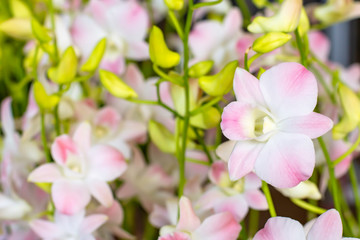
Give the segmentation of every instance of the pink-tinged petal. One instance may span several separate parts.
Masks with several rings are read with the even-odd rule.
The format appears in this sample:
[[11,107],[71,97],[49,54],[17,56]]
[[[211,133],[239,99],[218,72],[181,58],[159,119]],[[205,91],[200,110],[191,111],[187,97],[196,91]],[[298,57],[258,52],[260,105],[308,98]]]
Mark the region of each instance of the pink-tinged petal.
[[263,106],[265,105],[263,96],[260,90],[259,80],[246,70],[239,68],[237,68],[235,72],[233,84],[234,90],[236,97],[237,101],[252,104],[258,104]]
[[143,87],[145,83],[144,78],[141,72],[138,67],[134,64],[129,64],[127,67],[124,78],[125,79],[127,84],[130,86],[136,91],[142,90],[141,88]]
[[121,56],[118,57],[114,59],[113,56],[105,54],[100,64],[100,68],[114,73],[114,74],[119,75],[123,74],[125,70],[125,59]]
[[214,188],[207,190],[205,193],[204,192],[196,203],[196,208],[207,210],[214,208],[216,204],[223,201],[227,197],[224,192],[222,192],[219,188],[215,187]]
[[217,240],[222,239],[231,240],[235,240],[238,236],[241,229],[240,224],[236,222],[231,213],[225,212],[227,213],[221,213],[213,215],[205,219],[199,228],[198,227],[192,236],[196,239]]
[[121,206],[117,201],[113,201],[113,203],[111,206],[111,207],[100,206],[97,210],[96,212],[99,213],[107,215],[109,219],[109,222],[111,222],[121,226],[123,221],[124,216],[124,212],[122,207]]
[[135,60],[140,61],[144,60],[149,59],[149,48],[148,44],[144,41],[139,41],[137,42],[129,42],[128,50],[127,51],[125,55],[127,58]]
[[137,193],[134,187],[129,183],[127,183],[125,182],[118,190],[116,193],[116,196],[120,199],[126,199],[134,197]]
[[317,82],[313,74],[300,64],[296,63],[282,63],[275,66],[263,73],[260,78],[260,88],[268,107],[270,108],[272,114],[279,120],[289,117],[306,115],[311,113],[316,106],[317,98]]
[[88,153],[89,167],[89,173],[88,173],[91,178],[95,178],[101,180],[108,181],[112,181],[121,175],[127,169],[127,165],[123,156],[118,150],[112,147],[104,145],[99,145],[92,147]]
[[278,133],[271,137],[258,156],[255,165],[255,173],[263,180],[277,188],[287,188],[294,187],[302,181],[307,180],[312,174],[315,164],[315,153],[313,143],[309,137],[301,134]]
[[337,240],[341,239],[342,235],[342,224],[341,219],[339,214],[335,209],[331,209],[319,216],[319,217],[314,224],[310,230],[307,236],[307,240],[324,240],[322,239],[331,240]]
[[244,177],[245,179],[245,191],[248,190],[255,190],[260,188],[262,184],[261,179],[254,173],[252,172],[248,174]]
[[91,145],[91,127],[89,123],[87,122],[83,122],[77,127],[73,135],[73,140],[80,149],[85,152],[89,150]]
[[89,191],[84,183],[79,181],[73,180],[60,180],[53,183],[51,193],[52,191],[52,196],[56,209],[63,214],[68,215],[72,215],[79,212],[86,207],[86,206],[90,201],[90,195]]
[[226,141],[218,146],[216,150],[216,154],[218,155],[220,159],[226,162],[228,161],[233,150],[235,146],[236,142],[237,141]]
[[304,134],[311,138],[317,138],[323,135],[331,129],[333,125],[333,123],[331,119],[323,115],[318,113],[313,112],[304,116],[300,116],[287,118],[281,121],[277,124],[278,128],[282,131],[290,133],[297,133]]
[[191,232],[198,228],[200,225],[200,220],[196,215],[192,207],[191,201],[186,197],[182,196],[179,202],[179,212],[180,212],[178,224],[177,223],[176,229],[182,231],[187,231]]
[[[134,42],[144,40],[149,26],[149,22],[148,15],[145,9],[135,1],[119,1],[118,4],[107,10],[107,23],[111,30],[117,32],[121,37],[125,39],[129,42]],[[136,29],[136,31],[133,30]]]
[[60,165],[65,165],[68,157],[70,155],[76,155],[78,154],[78,150],[74,141],[67,135],[62,135],[58,137],[57,137],[51,147],[51,153],[55,161]]
[[264,228],[257,232],[253,239],[254,240],[290,240],[288,239],[295,240],[304,240],[306,239],[305,234],[303,227],[299,222],[289,218],[283,217],[273,217],[268,220],[265,225]]
[[159,237],[159,239],[157,240],[191,240],[191,239],[187,234],[179,232],[173,232],[175,233],[168,234],[164,236]]
[[211,182],[215,184],[220,184],[220,182],[222,178],[224,175],[225,174],[227,175],[228,173],[226,163],[222,161],[216,161],[216,162],[212,164],[210,170],[208,174],[208,176]]
[[262,192],[258,190],[249,190],[244,193],[244,196],[246,200],[250,207],[250,208],[258,210],[267,210],[268,208],[267,200]]
[[64,233],[57,224],[47,221],[39,219],[37,220],[35,220],[29,223],[31,229],[40,237],[44,239],[59,239],[65,235],[65,231]]
[[248,212],[249,206],[247,202],[243,196],[239,194],[231,197],[224,198],[222,201],[215,205],[214,209],[216,213],[220,213],[225,212],[231,213],[235,221],[238,222],[245,218],[245,217]]
[[196,24],[191,32],[189,36],[189,46],[196,59],[200,60],[207,60],[214,49],[213,48],[219,44],[221,40],[221,36],[218,34],[222,32],[222,27],[220,23],[216,21],[203,21]]
[[102,225],[108,220],[108,217],[106,215],[100,214],[92,214],[94,215],[87,216],[83,221],[80,227],[81,231],[82,232],[86,234],[90,234],[100,227]]
[[263,148],[265,144],[252,141],[239,141],[235,146],[231,155],[228,164],[229,174],[231,180],[235,180],[239,179],[243,177],[252,171],[254,167],[256,159],[257,159],[259,154]]
[[358,92],[360,89],[360,63],[354,63],[346,69],[342,70],[340,73],[340,77],[350,88],[356,92]]
[[228,139],[233,140],[244,140],[256,137],[254,132],[255,126],[255,110],[253,106],[249,104],[237,102],[236,101],[230,103],[224,108],[222,116],[221,127],[223,133]]
[[112,192],[109,186],[106,182],[101,180],[92,179],[87,181],[87,186],[92,196],[94,196],[103,206],[110,207],[113,203],[114,198],[113,197]]
[[120,138],[124,141],[134,141],[143,136],[146,135],[147,131],[146,127],[143,123],[134,121],[123,121],[120,127],[121,128],[120,133],[118,136]]
[[14,120],[12,115],[11,102],[12,101],[10,97],[8,97],[2,101],[1,106],[1,116],[2,128],[6,135],[11,135],[15,131]]
[[311,32],[308,34],[309,42],[309,46],[311,50],[315,55],[318,58],[322,61],[325,62],[327,61],[330,53],[330,42],[326,35],[320,31],[313,31],[315,32]]
[[[334,160],[335,160],[343,154],[349,149],[350,145],[342,140],[337,140],[339,141],[335,141],[331,144],[330,155],[331,159]],[[335,167],[335,176],[338,178],[343,177],[341,176],[345,175],[349,168],[353,158],[353,154],[350,154],[338,164]]]
[[97,114],[95,117],[94,124],[97,126],[101,126],[106,127],[113,130],[117,129],[118,126],[120,122],[121,118],[120,114],[113,108],[108,106],[103,108],[97,113]]
[[28,177],[28,181],[33,182],[40,182],[38,183],[46,182],[50,183],[55,181],[61,179],[62,175],[57,165],[53,163],[49,163],[40,166],[31,172]]
[[232,8],[227,14],[225,18],[223,23],[224,31],[223,35],[224,39],[231,39],[235,34],[239,33],[240,29],[241,29],[242,21],[240,10],[237,8]]
[[82,56],[87,57],[89,56],[96,45],[99,41],[107,35],[105,31],[91,18],[85,14],[81,14],[76,17],[73,24],[71,28],[71,34],[76,45],[80,49]]

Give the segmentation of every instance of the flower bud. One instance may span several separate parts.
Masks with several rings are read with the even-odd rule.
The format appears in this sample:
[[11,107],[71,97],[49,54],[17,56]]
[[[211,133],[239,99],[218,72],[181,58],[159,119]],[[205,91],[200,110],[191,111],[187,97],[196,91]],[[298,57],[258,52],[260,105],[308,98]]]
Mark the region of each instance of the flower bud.
[[105,38],[101,40],[100,40],[96,46],[95,47],[90,56],[87,60],[81,67],[81,71],[86,72],[94,72],[98,67],[101,61],[105,51],[106,47],[106,40]]
[[286,33],[278,32],[270,32],[256,39],[253,44],[252,47],[253,50],[259,53],[267,53],[272,51],[282,46],[286,43],[291,39],[291,35]]
[[45,43],[50,41],[51,39],[51,38],[48,33],[47,29],[40,24],[36,19],[31,19],[31,22],[32,32],[36,39],[41,43]]
[[205,75],[206,74],[210,71],[214,63],[213,61],[209,60],[205,61],[202,61],[197,63],[190,67],[189,72],[189,76],[193,78],[198,78]]
[[199,78],[199,84],[201,89],[211,96],[222,96],[229,92],[232,88],[233,79],[235,71],[238,66],[238,61],[233,61],[229,63],[220,71],[220,72],[214,75],[210,76],[203,76]]
[[340,83],[338,88],[339,94],[340,99],[344,114],[339,123],[334,126],[332,133],[335,140],[341,139],[345,137],[349,133],[355,129],[360,123],[360,100],[356,94],[349,88],[343,84]]
[[151,121],[150,119],[148,128],[149,130],[149,134],[151,139],[158,148],[162,151],[168,153],[175,153],[176,151],[176,144],[175,135],[169,131],[166,127],[159,123],[152,120]]
[[307,199],[320,200],[321,198],[321,194],[317,186],[317,185],[310,181],[303,181],[305,182],[301,182],[296,186],[291,188],[277,189],[285,196],[291,198],[303,199]]
[[34,84],[34,97],[37,104],[41,109],[46,110],[51,110],[58,104],[60,100],[59,96],[55,95],[48,95],[43,85],[38,81],[37,80]]
[[298,27],[299,33],[301,37],[308,32],[310,28],[310,24],[309,19],[306,12],[304,8],[302,8],[300,18]]
[[26,4],[22,1],[18,0],[10,0],[10,7],[12,15],[13,16],[16,18],[31,18],[32,16],[32,14],[30,10]]
[[174,10],[178,11],[182,9],[184,5],[184,0],[164,0],[165,3],[170,10]]
[[269,17],[257,16],[253,21],[248,27],[248,30],[253,33],[281,32],[291,32],[295,30],[298,25],[300,17],[302,6],[302,0],[284,0],[278,11],[273,16]]
[[77,57],[73,48],[73,47],[69,46],[65,51],[62,57],[58,66],[50,68],[48,72],[49,78],[54,82],[58,84],[66,84],[71,83],[74,79],[76,75],[77,71],[77,63],[78,65]]
[[150,58],[153,63],[163,68],[170,68],[175,66],[179,64],[180,60],[180,56],[179,54],[168,49],[167,45],[166,45],[162,31],[158,28],[158,27],[154,26],[153,27],[150,34],[149,41],[149,46]]
[[5,21],[0,24],[0,30],[9,36],[13,37],[14,38],[24,40],[28,40],[33,38],[31,26],[30,19],[22,18],[12,18]]
[[113,73],[105,70],[101,70],[99,71],[100,75],[100,78],[101,82],[106,89],[113,95],[115,96],[115,97],[128,99],[129,98],[137,98],[138,96],[136,92],[133,89],[123,82],[123,80]]
[[221,119],[221,115],[218,109],[214,107],[211,107],[196,115],[191,117],[190,120],[190,124],[198,128],[204,129],[208,129],[216,127],[219,123]]

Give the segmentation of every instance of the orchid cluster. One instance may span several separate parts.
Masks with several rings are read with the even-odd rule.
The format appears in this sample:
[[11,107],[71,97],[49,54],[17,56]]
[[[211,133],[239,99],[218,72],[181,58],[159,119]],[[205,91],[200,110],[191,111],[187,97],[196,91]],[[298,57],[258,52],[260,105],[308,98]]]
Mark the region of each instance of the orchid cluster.
[[[303,0],[253,1],[205,0],[0,0],[0,95],[1,99],[0,225],[0,240],[62,240],[66,239],[81,240],[149,239],[168,240],[288,240],[355,239],[360,236],[360,193],[356,160],[360,149],[360,63],[346,67],[329,59],[331,42],[321,30],[337,23],[360,17],[360,3],[350,0],[328,0],[324,3],[304,5]],[[282,208],[286,200],[292,209],[301,209],[306,218],[298,218]],[[250,15],[249,2],[259,10],[254,17]]]

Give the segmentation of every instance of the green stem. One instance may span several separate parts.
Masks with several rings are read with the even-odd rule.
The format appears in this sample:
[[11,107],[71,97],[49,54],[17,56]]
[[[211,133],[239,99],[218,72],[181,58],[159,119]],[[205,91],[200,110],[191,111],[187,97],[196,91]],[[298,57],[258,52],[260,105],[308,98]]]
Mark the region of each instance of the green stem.
[[335,175],[334,170],[330,156],[325,143],[322,137],[319,137],[318,139],[320,146],[322,150],[328,166],[328,169],[330,178],[330,182],[332,189],[332,193],[336,210],[341,214],[341,203],[339,197],[339,192],[337,187],[337,183]]
[[263,55],[262,53],[256,53],[255,55],[251,57],[248,61],[248,66],[250,67],[253,62],[259,57]]
[[169,81],[177,85],[181,85],[180,86],[183,84],[177,81],[177,80],[170,77],[160,69],[157,65],[153,64],[153,68],[154,70],[159,76],[165,80]]
[[190,158],[186,158],[186,161],[202,165],[209,166],[211,165],[209,162],[203,161],[196,159]]
[[313,66],[310,67],[311,72],[313,72],[318,80],[319,80],[320,84],[324,87],[325,92],[327,93],[330,98],[331,102],[334,104],[336,104],[336,99],[334,95],[331,91],[329,87],[327,85],[324,79],[317,69]]
[[268,185],[265,181],[262,181],[262,189],[264,193],[268,204],[270,215],[271,217],[275,217],[277,216],[273,202],[270,191]]
[[58,103],[55,107],[53,112],[55,120],[55,126],[56,136],[59,136],[61,134],[61,130],[60,121],[58,110],[59,110],[59,105]]
[[156,85],[156,90],[158,102],[158,104],[164,108],[169,111],[177,117],[182,119],[183,117],[175,110],[166,105],[161,99],[160,90],[160,86],[161,82],[158,82]]
[[317,206],[312,205],[309,203],[305,201],[299,199],[291,198],[290,200],[296,205],[306,210],[317,214],[321,214],[327,211],[326,209],[321,208]]
[[248,57],[248,53],[249,49],[247,50],[246,50],[244,58],[244,66],[245,70],[249,72]]
[[252,209],[250,209],[249,220],[249,228],[248,235],[251,237],[253,237],[256,233],[258,231],[259,217],[259,211]]
[[360,225],[360,196],[358,184],[357,178],[355,170],[354,165],[352,162],[349,169],[349,175],[353,191],[355,201],[355,205],[357,214],[357,220]]
[[355,143],[344,153],[334,161],[332,162],[332,166],[334,167],[338,164],[340,163],[356,149],[360,143],[360,133]]
[[146,100],[138,99],[130,98],[125,100],[127,100],[127,101],[139,104],[155,105],[158,105],[159,104],[158,101]]
[[222,0],[218,0],[216,1],[208,2],[204,2],[195,4],[192,8],[194,10],[202,7],[211,6],[218,4],[222,2]]
[[45,123],[45,114],[43,110],[40,110],[41,124],[41,137],[44,150],[45,154],[45,155],[47,162],[51,162],[51,158],[48,145],[47,142],[46,134]]
[[222,96],[218,96],[220,97],[217,97],[211,100],[205,104],[194,110],[189,113],[191,114],[189,115],[194,116],[198,114],[203,112],[214,105],[215,104],[219,102],[222,98]]
[[203,138],[200,135],[198,131],[198,129],[194,128],[194,131],[201,146],[207,157],[210,164],[213,163],[213,160],[209,151],[205,143]]
[[300,35],[299,32],[298,27],[295,31],[296,41],[300,54],[301,60],[301,64],[307,68],[308,66],[308,65],[305,49]]
[[168,13],[169,17],[173,24],[176,31],[180,38],[181,39],[183,39],[184,35],[182,30],[180,26],[180,24],[173,11],[169,10]]
[[243,28],[247,28],[251,21],[251,14],[249,10],[248,6],[245,0],[236,0],[237,3],[240,10],[242,14],[243,20]]
[[188,10],[186,19],[184,35],[183,41],[184,57],[184,63],[183,68],[184,76],[183,80],[185,95],[185,109],[183,129],[182,130],[183,132],[181,148],[181,153],[179,156],[179,180],[178,197],[182,197],[184,188],[186,182],[185,173],[185,162],[186,156],[185,158],[187,143],[187,137],[190,119],[190,95],[189,90],[190,92],[189,85],[189,70],[188,65],[190,56],[189,51],[188,40],[192,21],[193,9],[193,0],[189,0],[188,6]]

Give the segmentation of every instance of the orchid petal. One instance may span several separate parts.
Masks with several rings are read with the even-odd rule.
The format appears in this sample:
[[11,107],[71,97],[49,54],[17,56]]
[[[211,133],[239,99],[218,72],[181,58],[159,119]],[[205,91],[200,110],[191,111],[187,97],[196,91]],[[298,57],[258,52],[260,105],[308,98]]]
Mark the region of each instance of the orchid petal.
[[62,176],[62,175],[57,165],[53,163],[49,163],[40,166],[31,172],[29,176],[28,177],[28,181],[33,182],[40,182],[38,183],[46,182],[50,183],[60,179]]
[[307,240],[320,240],[324,239],[331,240],[336,240],[341,239],[342,235],[342,224],[341,220],[340,215],[335,209],[331,209],[319,216],[310,230],[307,236]]

